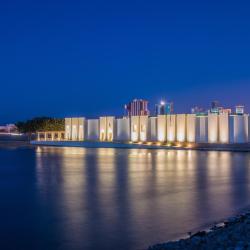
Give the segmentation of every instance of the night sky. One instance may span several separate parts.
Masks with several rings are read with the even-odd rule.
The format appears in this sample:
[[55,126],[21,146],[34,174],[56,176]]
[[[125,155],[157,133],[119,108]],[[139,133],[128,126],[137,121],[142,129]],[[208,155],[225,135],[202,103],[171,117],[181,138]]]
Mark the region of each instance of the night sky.
[[90,117],[108,114],[123,115],[123,105],[134,98],[147,98],[153,110],[154,103],[164,98],[175,102],[175,112],[189,112],[193,105],[208,107],[211,100],[218,99],[225,107],[243,103],[250,110],[250,1],[243,1],[135,1],[93,1],[71,1],[39,0],[5,1],[1,0],[0,11],[0,124],[42,115],[59,117],[80,115]]

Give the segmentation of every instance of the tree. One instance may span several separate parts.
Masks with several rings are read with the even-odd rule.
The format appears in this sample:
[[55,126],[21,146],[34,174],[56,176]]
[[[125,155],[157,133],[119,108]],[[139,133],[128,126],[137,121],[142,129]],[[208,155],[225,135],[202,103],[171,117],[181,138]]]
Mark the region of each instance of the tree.
[[63,131],[64,129],[65,124],[64,119],[59,118],[41,117],[37,117],[30,120],[18,122],[15,124],[20,132],[23,133],[31,134],[40,131]]

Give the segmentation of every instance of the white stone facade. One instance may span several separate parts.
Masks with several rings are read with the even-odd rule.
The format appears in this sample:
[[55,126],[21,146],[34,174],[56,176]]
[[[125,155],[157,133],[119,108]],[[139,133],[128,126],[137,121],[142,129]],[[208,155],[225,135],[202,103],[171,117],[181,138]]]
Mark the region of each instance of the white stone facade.
[[230,143],[245,143],[250,141],[249,133],[250,129],[249,123],[250,123],[249,115],[212,114],[197,116],[193,114],[178,114],[176,115],[160,115],[156,117],[140,116],[117,118],[110,116],[101,117],[98,119],[72,118],[65,118],[65,140],[82,141],[82,140],[103,141],[113,141],[126,142],[130,141],[135,142],[155,142],[170,143],[174,142],[187,143],[219,143],[223,144]]

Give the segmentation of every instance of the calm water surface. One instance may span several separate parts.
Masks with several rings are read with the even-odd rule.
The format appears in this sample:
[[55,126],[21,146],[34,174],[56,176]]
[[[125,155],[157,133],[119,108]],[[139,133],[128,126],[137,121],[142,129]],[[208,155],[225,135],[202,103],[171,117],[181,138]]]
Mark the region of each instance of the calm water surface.
[[67,250],[84,249],[98,250],[103,249],[145,249],[150,245],[172,239],[231,215],[250,204],[250,154],[246,153],[151,150],[99,149],[39,147],[35,148],[0,148],[0,249],[24,249],[28,250],[53,249]]

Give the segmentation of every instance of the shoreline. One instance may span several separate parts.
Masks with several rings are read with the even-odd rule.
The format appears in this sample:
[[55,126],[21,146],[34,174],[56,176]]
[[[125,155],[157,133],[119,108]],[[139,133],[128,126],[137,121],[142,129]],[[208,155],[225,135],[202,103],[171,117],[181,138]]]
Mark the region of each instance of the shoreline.
[[154,149],[177,150],[189,150],[212,151],[219,151],[242,152],[250,152],[250,143],[228,144],[219,144],[197,143],[192,143],[184,144],[186,143],[181,144],[177,143],[172,145],[168,145],[157,143],[146,143],[112,142],[88,141],[30,141],[30,145],[45,146],[70,147],[98,148],[114,148],[137,149]]
[[162,243],[154,244],[148,247],[147,250],[176,250],[185,249],[189,250],[198,249],[214,250],[221,249],[238,249],[236,250],[250,249],[250,207],[242,209],[237,212],[232,216],[215,223],[212,223],[208,226],[202,227],[194,233],[189,233],[177,239],[166,241],[168,242]]
[[5,141],[1,141],[0,139],[0,148],[10,148],[25,147],[32,147],[32,145],[28,142],[30,141],[15,140],[17,141],[11,140],[7,141],[7,140]]

